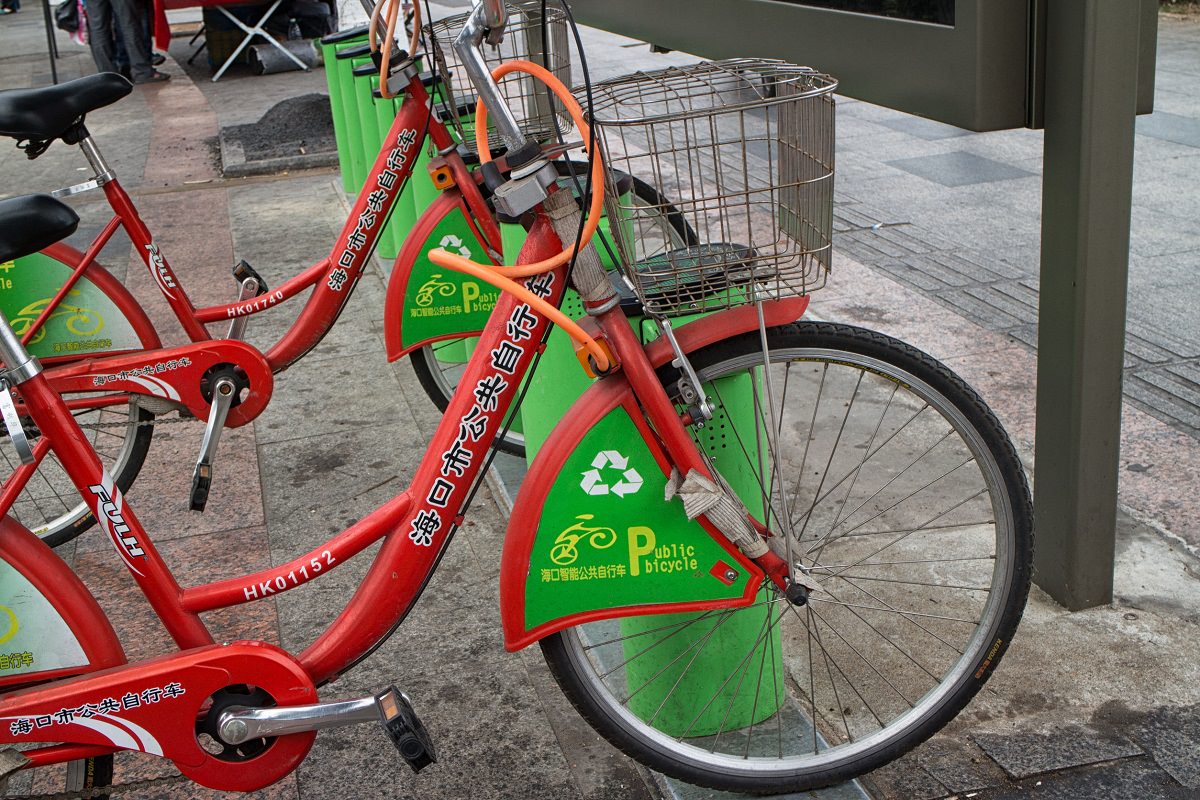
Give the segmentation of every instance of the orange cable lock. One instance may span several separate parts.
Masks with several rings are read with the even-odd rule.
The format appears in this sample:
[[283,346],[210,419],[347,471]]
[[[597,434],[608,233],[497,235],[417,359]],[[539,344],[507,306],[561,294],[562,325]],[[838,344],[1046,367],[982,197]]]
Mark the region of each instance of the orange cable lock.
[[[437,265],[471,275],[515,296],[533,307],[560,327],[590,354],[598,371],[605,372],[611,367],[610,357],[602,347],[574,321],[558,309],[513,279],[530,277],[556,269],[574,258],[578,250],[570,244],[561,253],[534,264],[496,266],[476,262],[438,247],[429,253],[430,260]],[[524,72],[542,81],[563,102],[586,143],[590,138],[590,132],[578,103],[563,84],[545,68],[525,60],[515,60],[502,64],[492,71],[492,77],[498,80],[513,72]],[[604,192],[604,167],[599,153],[593,153],[592,176],[593,194],[579,247],[587,246],[598,226],[601,215]],[[476,111],[475,136],[481,164],[492,160],[487,134],[487,112],[483,102],[479,100]]]
[[[378,32],[378,23],[384,6],[387,5],[387,19],[384,40],[387,46],[383,50],[381,59],[379,85],[381,97],[389,100],[397,96],[390,92],[388,85],[389,67],[398,15],[402,0],[379,0],[373,8],[368,27],[368,42],[372,53],[379,52],[380,46]],[[413,31],[409,44],[409,55],[414,58],[420,41],[421,21],[420,0],[413,3]]]

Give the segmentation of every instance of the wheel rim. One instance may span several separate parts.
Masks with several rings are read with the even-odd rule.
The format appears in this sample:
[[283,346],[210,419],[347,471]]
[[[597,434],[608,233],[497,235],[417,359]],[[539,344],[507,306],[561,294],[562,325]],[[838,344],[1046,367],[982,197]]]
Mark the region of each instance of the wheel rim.
[[[737,461],[758,462],[757,475],[800,475],[777,482],[758,480],[761,499],[741,498],[760,521],[770,516],[773,531],[784,527],[780,486],[796,501],[788,512],[799,558],[819,584],[806,607],[787,606],[773,587],[761,590],[751,609],[657,618],[644,632],[631,622],[604,621],[564,631],[567,655],[585,688],[640,743],[670,760],[725,774],[766,777],[835,770],[880,759],[880,750],[910,737],[925,738],[974,692],[964,689],[995,641],[1014,571],[1014,516],[1001,470],[982,436],[950,400],[910,372],[880,360],[839,349],[787,348],[771,352],[780,458],[774,466],[753,453],[757,448],[720,413],[698,438],[716,471]],[[696,717],[669,719],[673,692],[687,693],[691,666],[705,661],[729,622],[753,630],[743,656],[726,660],[726,671],[707,681],[708,693],[686,699]],[[765,419],[762,371],[739,388],[729,378],[761,365],[760,352],[697,370],[718,407],[737,400],[722,394],[748,391]],[[932,505],[917,524],[906,528],[899,522],[922,505]],[[811,402],[792,405],[788,392],[808,387]],[[661,663],[634,676],[634,663],[655,658]],[[764,425],[755,425],[754,437],[765,441]],[[991,516],[972,518],[981,508]]]
[[[51,451],[36,469],[8,512],[40,538],[48,539],[66,528],[73,526],[91,513],[55,455]],[[120,475],[136,447],[137,427],[142,417],[138,406],[126,404],[77,412],[75,417],[111,475]],[[6,474],[11,476],[20,463],[13,449],[5,444],[3,448]],[[114,421],[126,424],[109,427]]]

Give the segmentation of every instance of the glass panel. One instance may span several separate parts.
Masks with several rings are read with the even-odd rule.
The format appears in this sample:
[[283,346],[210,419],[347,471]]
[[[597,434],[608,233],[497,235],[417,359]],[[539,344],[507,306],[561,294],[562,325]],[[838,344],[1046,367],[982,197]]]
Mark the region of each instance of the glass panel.
[[860,13],[864,13],[953,26],[955,0],[783,0],[795,4],[828,8]]

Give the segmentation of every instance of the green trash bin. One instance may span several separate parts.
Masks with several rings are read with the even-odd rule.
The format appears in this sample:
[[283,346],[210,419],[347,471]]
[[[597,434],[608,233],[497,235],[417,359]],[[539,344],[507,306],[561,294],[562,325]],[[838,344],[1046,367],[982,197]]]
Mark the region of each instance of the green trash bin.
[[[783,682],[782,643],[778,636],[764,636],[762,606],[739,610],[729,615],[677,614],[623,618],[620,623],[627,666],[630,711],[669,735],[679,737],[700,737],[739,730],[770,718],[781,708],[787,694]],[[761,511],[761,491],[755,442],[746,442],[736,448],[728,447],[721,432],[733,429],[752,429],[756,395],[761,397],[758,375],[744,374],[723,378],[706,393],[722,401],[710,422],[696,432],[699,446],[717,459],[722,477],[749,508]],[[645,642],[637,635],[694,620],[681,634],[661,640],[652,659],[636,657]],[[658,337],[658,328],[651,320],[641,320],[643,342]],[[766,602],[768,592],[761,589],[756,602]],[[676,319],[678,326],[704,315]]]
[[[355,193],[361,188],[366,175],[368,163],[363,140],[362,120],[358,108],[361,101],[358,91],[358,83],[353,76],[354,59],[361,59],[369,50],[364,35],[334,44],[333,73],[338,91],[339,105],[341,112],[341,128],[344,133],[339,138],[339,160],[343,177],[343,189],[348,193]],[[327,58],[326,63],[329,72],[331,60]],[[341,160],[343,147],[345,151],[345,161]]]

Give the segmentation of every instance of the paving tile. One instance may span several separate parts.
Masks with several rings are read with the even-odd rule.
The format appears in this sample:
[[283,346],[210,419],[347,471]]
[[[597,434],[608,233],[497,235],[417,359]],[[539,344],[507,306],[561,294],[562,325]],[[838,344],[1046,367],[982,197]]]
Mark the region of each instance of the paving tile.
[[1186,397],[1190,392],[1189,382],[1180,380],[1169,368],[1140,369],[1127,374],[1125,382],[1125,392],[1127,396],[1140,403],[1142,407],[1154,416],[1192,435],[1200,436],[1200,406]]
[[1027,322],[1036,322],[1039,308],[1039,300],[1037,290],[1031,288],[1021,281],[998,281],[984,286],[971,287],[965,290],[980,300],[988,302],[1005,311]]
[[947,738],[934,738],[917,749],[916,754],[918,764],[952,792],[961,793],[976,791],[987,788],[1006,785],[1008,780],[1003,770],[971,741]]
[[897,130],[922,139],[932,141],[971,135],[971,132],[951,125],[910,115],[905,115],[892,118],[877,120],[878,124]]
[[888,164],[947,187],[955,187],[1028,177],[1035,174],[1010,165],[968,153],[959,151],[950,153],[889,161]]
[[1163,111],[1157,111],[1152,114],[1138,117],[1136,127],[1137,133],[1197,148],[1200,148],[1200,119],[1184,116]]
[[950,792],[944,785],[922,767],[914,753],[910,753],[864,776],[864,783],[874,800],[929,800],[946,797]]
[[1015,315],[1005,308],[1009,304],[1002,298],[986,292],[980,297],[981,287],[972,287],[968,289],[943,291],[938,295],[942,300],[971,320],[993,331],[1006,331],[1023,323],[1036,322],[1036,313],[1031,314],[1026,310],[1021,310],[1020,315]]
[[1131,324],[1126,333],[1125,345],[1127,353],[1126,367],[1130,366],[1129,359],[1131,358],[1140,363],[1151,364],[1163,364],[1177,357],[1153,339],[1135,332]]
[[1133,735],[1146,749],[1156,763],[1182,785],[1193,790],[1200,789],[1200,706],[1164,707],[1153,711]]
[[753,795],[708,789],[684,783],[667,777],[664,781],[667,791],[667,800],[750,800],[750,798],[764,798],[764,800],[873,800],[856,782],[848,782],[817,790],[773,795]]
[[1195,800],[1194,792],[1178,785],[1168,774],[1156,768],[1151,760],[1142,758],[1089,769],[1060,773],[1040,779],[1031,779],[1009,789],[979,793],[973,800],[1027,800],[1033,796],[1042,800],[1178,800]]
[[1067,726],[1044,733],[1018,733],[1005,735],[982,733],[973,734],[971,738],[1013,778],[1020,779],[1043,773],[1079,766],[1141,755],[1143,751],[1139,746],[1123,738],[1100,737],[1090,730],[1077,726]]
[[1035,351],[1037,347],[1037,324],[1026,324],[1007,329],[1005,332],[1008,336],[1026,345]]

